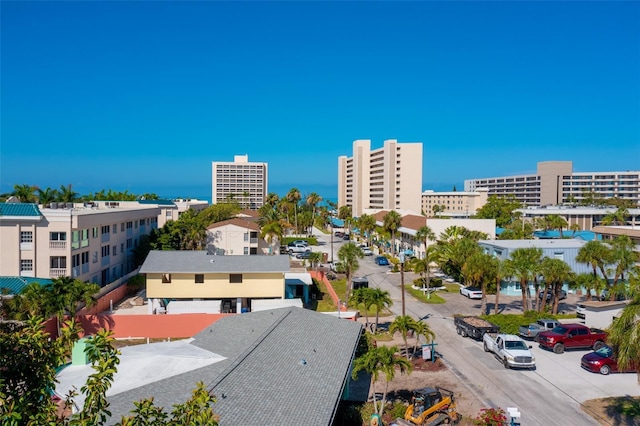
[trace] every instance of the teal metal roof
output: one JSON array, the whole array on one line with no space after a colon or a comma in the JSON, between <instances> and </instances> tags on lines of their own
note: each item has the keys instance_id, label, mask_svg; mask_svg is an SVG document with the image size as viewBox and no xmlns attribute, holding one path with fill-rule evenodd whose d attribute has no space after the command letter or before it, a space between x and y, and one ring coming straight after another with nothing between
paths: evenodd
<instances>
[{"instance_id":1,"label":"teal metal roof","mask_svg":"<svg viewBox=\"0 0 640 426\"><path fill-rule=\"evenodd\" d=\"M0 293L5 293L13 295L19 294L23 288L32 283L35 282L39 283L41 285L50 285L52 282L52 280L47 278L33 278L29 277L7 276L0 276Z\"/></svg>"},{"instance_id":2,"label":"teal metal roof","mask_svg":"<svg viewBox=\"0 0 640 426\"><path fill-rule=\"evenodd\" d=\"M139 204L147 204L166 205L175 205L173 201L171 200L161 199L157 199L159 200L139 200Z\"/></svg>"},{"instance_id":3,"label":"teal metal roof","mask_svg":"<svg viewBox=\"0 0 640 426\"><path fill-rule=\"evenodd\" d=\"M42 216L37 204L32 203L0 203L0 216Z\"/></svg>"}]
</instances>

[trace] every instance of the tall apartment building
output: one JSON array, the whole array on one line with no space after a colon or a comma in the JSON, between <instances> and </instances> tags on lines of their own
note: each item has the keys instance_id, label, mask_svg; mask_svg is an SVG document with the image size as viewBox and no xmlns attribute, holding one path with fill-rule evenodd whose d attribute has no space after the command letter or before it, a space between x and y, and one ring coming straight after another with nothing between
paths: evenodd
<instances>
[{"instance_id":1,"label":"tall apartment building","mask_svg":"<svg viewBox=\"0 0 640 426\"><path fill-rule=\"evenodd\" d=\"M386 209L393 210L402 209L420 213L422 185L422 143L400 143L396 140L385 140L382 148L371 150L371 140L355 140L353 144L353 153L352 157L342 156L338 157L338 207L347 205L352 207L352 215L358 217L367 209Z\"/></svg>"},{"instance_id":2,"label":"tall apartment building","mask_svg":"<svg viewBox=\"0 0 640 426\"><path fill-rule=\"evenodd\" d=\"M591 193L606 198L617 197L623 199L631 200L637 204L640 202L640 170L632 171L602 172L573 172L573 166L571 161L550 161L537 163L537 173L531 174L465 180L465 191L474 191L481 186L489 189L489 195L503 196L512 195L527 206L535 206L554 205L571 202L580 202Z\"/></svg>"},{"instance_id":3,"label":"tall apartment building","mask_svg":"<svg viewBox=\"0 0 640 426\"><path fill-rule=\"evenodd\" d=\"M233 162L212 162L212 204L227 202L231 199L235 200L244 208L256 210L264 204L266 196L268 192L268 167L267 163L248 162L248 155L236 155Z\"/></svg>"},{"instance_id":4,"label":"tall apartment building","mask_svg":"<svg viewBox=\"0 0 640 426\"><path fill-rule=\"evenodd\" d=\"M462 191L438 192L427 190L422 193L422 213L429 217L437 216L444 217L467 218L474 215L487 202L489 190L486 188L479 188L475 191L471 192Z\"/></svg>"},{"instance_id":5,"label":"tall apartment building","mask_svg":"<svg viewBox=\"0 0 640 426\"><path fill-rule=\"evenodd\" d=\"M142 205L135 202L99 202L89 203L52 203L47 207L26 203L0 203L0 276L15 276L45 278L55 278L63 276L70 276L85 282L93 282L103 286L123 277L137 267L134 262L133 249L138 246L141 236L148 234L157 227L161 209L158 205Z\"/></svg>"}]
</instances>

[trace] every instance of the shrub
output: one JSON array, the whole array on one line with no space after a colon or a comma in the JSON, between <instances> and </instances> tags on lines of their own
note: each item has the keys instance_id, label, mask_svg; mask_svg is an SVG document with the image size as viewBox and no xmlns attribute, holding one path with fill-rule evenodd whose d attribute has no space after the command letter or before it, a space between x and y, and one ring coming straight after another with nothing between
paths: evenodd
<instances>
[{"instance_id":1,"label":"shrub","mask_svg":"<svg viewBox=\"0 0 640 426\"><path fill-rule=\"evenodd\" d=\"M144 275L138 274L128 280L127 285L127 295L134 295L145 288L146 284L146 279Z\"/></svg>"},{"instance_id":2,"label":"shrub","mask_svg":"<svg viewBox=\"0 0 640 426\"><path fill-rule=\"evenodd\" d=\"M495 426L501 426L507 424L507 419L506 414L502 408L482 408L479 414L474 420L474 424L478 425Z\"/></svg>"}]
</instances>

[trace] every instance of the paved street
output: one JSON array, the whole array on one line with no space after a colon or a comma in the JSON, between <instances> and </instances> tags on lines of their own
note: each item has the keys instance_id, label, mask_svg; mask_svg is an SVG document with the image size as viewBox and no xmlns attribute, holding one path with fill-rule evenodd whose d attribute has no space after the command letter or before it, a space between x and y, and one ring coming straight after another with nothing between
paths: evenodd
<instances>
[{"instance_id":1,"label":"paved street","mask_svg":"<svg viewBox=\"0 0 640 426\"><path fill-rule=\"evenodd\" d=\"M520 370L507 370L490 354L484 353L481 343L457 335L453 323L453 314L479 315L479 300L469 300L458 294L442 294L449 302L441 305L428 305L414 299L406 293L406 313L416 318L425 318L437 336L437 350L462 383L487 406L518 407L522 414L522 423L528 425L556 425L565 424L598 425L596 421L581 411L580 403L588 399L618 395L639 395L640 391L635 374L615 374L607 376L590 373L581 369L579 360L587 351L568 351L564 354L558 355L541 349L532 341L532 351L537 361L536 371ZM368 276L370 287L379 287L389 292L394 302L392 310L398 316L401 312L400 273L389 273L388 268L375 265L371 256L361 260L357 276ZM501 301L505 309L520 309L516 298L503 297ZM405 273L405 282L410 284L416 276L412 273ZM572 310L575 306L566 304L560 309ZM325 251L330 244L313 248ZM570 295L568 301L576 302L576 295ZM343 242L335 243L334 253L337 249ZM329 235L319 237L327 240Z\"/></svg>"}]
</instances>

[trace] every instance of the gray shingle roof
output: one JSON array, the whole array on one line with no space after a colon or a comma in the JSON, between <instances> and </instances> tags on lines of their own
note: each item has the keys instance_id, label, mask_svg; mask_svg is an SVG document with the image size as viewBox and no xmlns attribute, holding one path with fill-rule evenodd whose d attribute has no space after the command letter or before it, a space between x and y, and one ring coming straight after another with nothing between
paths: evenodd
<instances>
[{"instance_id":1,"label":"gray shingle roof","mask_svg":"<svg viewBox=\"0 0 640 426\"><path fill-rule=\"evenodd\" d=\"M150 251L141 268L139 273L237 273L260 272L289 272L290 268L289 256L285 255L250 255L222 256L208 255L206 251L155 251Z\"/></svg>"},{"instance_id":2,"label":"gray shingle roof","mask_svg":"<svg viewBox=\"0 0 640 426\"><path fill-rule=\"evenodd\" d=\"M154 396L155 404L166 407L186 401L198 381L203 381L216 395L215 412L220 415L220 425L331 425L346 382L361 330L359 323L333 317L299 308L293 307L225 317L195 336L194 345L226 357L227 360L109 397L114 422L133 408L133 402L141 398Z\"/></svg>"}]
</instances>

